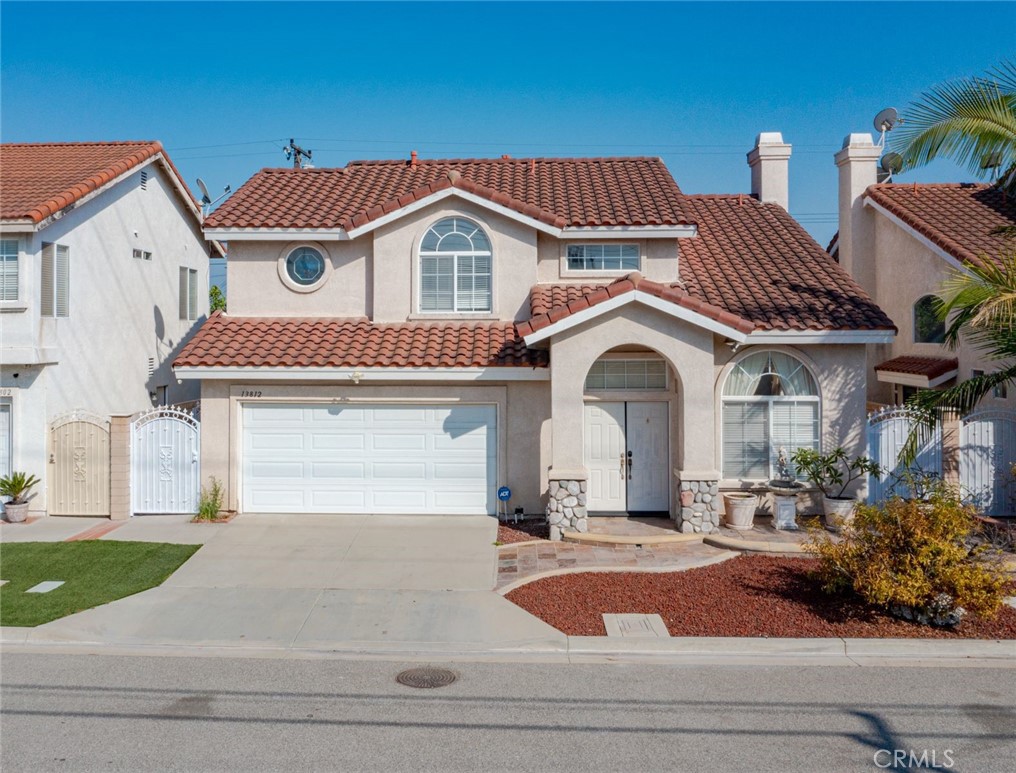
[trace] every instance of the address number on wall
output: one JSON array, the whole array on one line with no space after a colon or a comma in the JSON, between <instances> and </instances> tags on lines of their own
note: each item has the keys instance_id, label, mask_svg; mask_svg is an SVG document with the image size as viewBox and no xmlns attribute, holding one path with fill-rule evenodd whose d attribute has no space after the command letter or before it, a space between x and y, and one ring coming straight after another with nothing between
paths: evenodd
<instances>
[{"instance_id":1,"label":"address number on wall","mask_svg":"<svg viewBox=\"0 0 1016 773\"><path fill-rule=\"evenodd\" d=\"M240 397L249 398L258 398L262 397L262 390L245 390L240 391Z\"/></svg>"},{"instance_id":2,"label":"address number on wall","mask_svg":"<svg viewBox=\"0 0 1016 773\"><path fill-rule=\"evenodd\" d=\"M14 388L0 388L0 398L7 397L12 397L14 393Z\"/></svg>"}]
</instances>

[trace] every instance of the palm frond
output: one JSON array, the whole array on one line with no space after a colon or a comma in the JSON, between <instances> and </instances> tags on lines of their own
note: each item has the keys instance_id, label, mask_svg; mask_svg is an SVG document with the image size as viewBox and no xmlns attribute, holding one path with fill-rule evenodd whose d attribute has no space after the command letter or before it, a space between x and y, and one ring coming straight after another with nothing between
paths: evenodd
<instances>
[{"instance_id":1,"label":"palm frond","mask_svg":"<svg viewBox=\"0 0 1016 773\"><path fill-rule=\"evenodd\" d=\"M936 311L942 319L947 320L946 341L953 346L958 342L961 331L966 328L972 329L974 334L987 331L989 335L993 329L1016 329L1016 249L1011 249L999 256L997 261L984 257L981 265L969 265L967 271L955 271L945 282L938 298Z\"/></svg>"}]
</instances>

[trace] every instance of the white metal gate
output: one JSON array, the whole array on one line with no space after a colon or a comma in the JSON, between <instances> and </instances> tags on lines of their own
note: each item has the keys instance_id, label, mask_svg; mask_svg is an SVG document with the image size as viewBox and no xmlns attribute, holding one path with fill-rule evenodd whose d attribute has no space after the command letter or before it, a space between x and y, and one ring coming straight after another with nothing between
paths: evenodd
<instances>
[{"instance_id":1,"label":"white metal gate","mask_svg":"<svg viewBox=\"0 0 1016 773\"><path fill-rule=\"evenodd\" d=\"M144 412L133 420L131 430L132 443L131 466L133 514L196 513L200 491L200 429L198 419L195 414L179 408L161 407Z\"/></svg>"},{"instance_id":2,"label":"white metal gate","mask_svg":"<svg viewBox=\"0 0 1016 773\"><path fill-rule=\"evenodd\" d=\"M50 434L49 480L47 494L49 515L109 516L110 512L110 433L109 420L86 411L77 410L59 417L52 422Z\"/></svg>"},{"instance_id":3,"label":"white metal gate","mask_svg":"<svg viewBox=\"0 0 1016 773\"><path fill-rule=\"evenodd\" d=\"M1016 461L1016 411L987 409L972 413L962 419L960 434L960 484L964 499L988 515L1016 515L1016 482L1013 475L1013 466Z\"/></svg>"},{"instance_id":4,"label":"white metal gate","mask_svg":"<svg viewBox=\"0 0 1016 773\"><path fill-rule=\"evenodd\" d=\"M912 496L907 481L909 476L923 476L940 478L942 473L942 424L937 422L933 431L925 431L916 460L909 468L900 463L899 456L916 421L914 414L905 407L893 407L879 410L869 414L867 426L867 455L883 469L881 475L868 477L868 504L880 503L895 495L903 497Z\"/></svg>"}]
</instances>

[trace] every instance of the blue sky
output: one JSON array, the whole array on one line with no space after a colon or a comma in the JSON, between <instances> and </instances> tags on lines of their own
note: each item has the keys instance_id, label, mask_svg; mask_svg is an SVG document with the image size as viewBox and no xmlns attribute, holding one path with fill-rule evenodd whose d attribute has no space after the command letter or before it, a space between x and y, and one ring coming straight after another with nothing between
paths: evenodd
<instances>
[{"instance_id":1,"label":"blue sky","mask_svg":"<svg viewBox=\"0 0 1016 773\"><path fill-rule=\"evenodd\" d=\"M836 179L832 155L849 131L871 131L874 113L889 105L903 109L922 89L947 78L981 72L1016 50L1016 4L1006 3L699 3L427 4L251 3L1 3L0 8L0 135L4 141L161 139L191 187L199 175L216 191L229 182L235 190L260 167L286 165L281 149L290 135L313 152L316 166L335 166L357 158L407 157L414 148L424 157L570 155L661 155L685 192L747 192L750 175L744 158L758 132L779 130L792 145L790 209L824 246L835 229ZM942 162L899 180L966 180L967 172Z\"/></svg>"}]
</instances>

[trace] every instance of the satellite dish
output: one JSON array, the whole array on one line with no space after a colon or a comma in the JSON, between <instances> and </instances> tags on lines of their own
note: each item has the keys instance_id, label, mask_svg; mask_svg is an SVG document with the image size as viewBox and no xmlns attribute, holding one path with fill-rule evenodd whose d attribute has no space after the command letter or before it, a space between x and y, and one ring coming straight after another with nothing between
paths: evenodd
<instances>
[{"instance_id":1,"label":"satellite dish","mask_svg":"<svg viewBox=\"0 0 1016 773\"><path fill-rule=\"evenodd\" d=\"M896 124L900 122L898 111L894 108L890 107L879 112L874 119L874 126L876 130L881 133L891 131Z\"/></svg>"},{"instance_id":2,"label":"satellite dish","mask_svg":"<svg viewBox=\"0 0 1016 773\"><path fill-rule=\"evenodd\" d=\"M209 194L208 190L204 182L201 178L197 178L197 184L202 194L202 203L207 205L211 203L211 198Z\"/></svg>"},{"instance_id":3,"label":"satellite dish","mask_svg":"<svg viewBox=\"0 0 1016 773\"><path fill-rule=\"evenodd\" d=\"M885 154L881 160L881 169L891 175L898 173L902 170L903 162L902 156L899 153L891 152Z\"/></svg>"}]
</instances>

